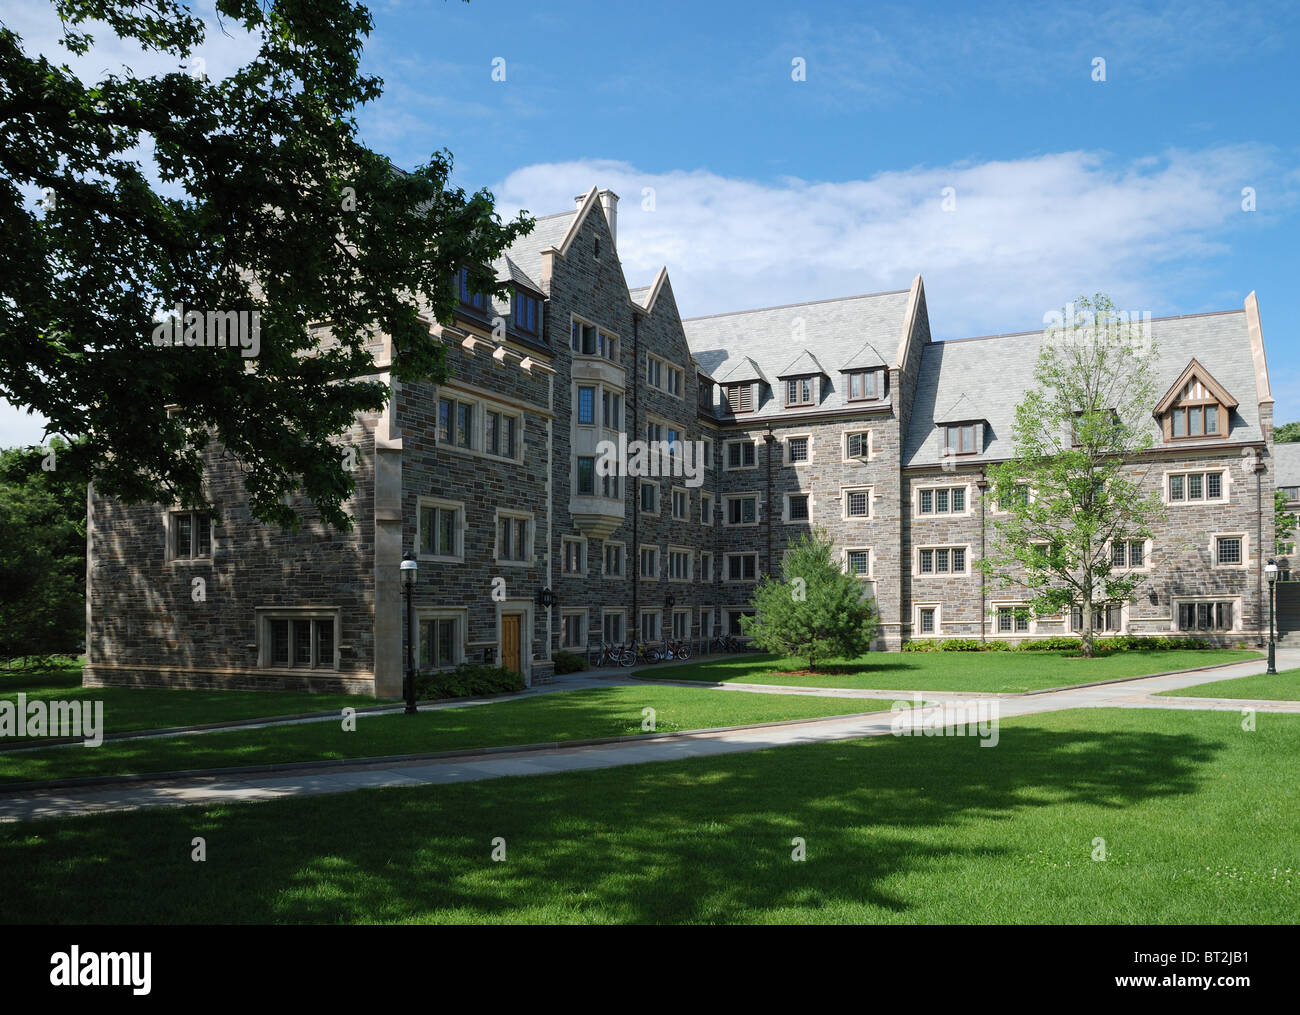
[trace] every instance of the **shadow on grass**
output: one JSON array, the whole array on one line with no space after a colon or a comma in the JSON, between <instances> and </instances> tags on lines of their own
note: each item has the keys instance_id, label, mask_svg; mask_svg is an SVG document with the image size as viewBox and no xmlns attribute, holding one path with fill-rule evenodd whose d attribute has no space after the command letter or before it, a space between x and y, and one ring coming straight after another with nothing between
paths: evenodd
<instances>
[{"instance_id":1,"label":"shadow on grass","mask_svg":"<svg viewBox=\"0 0 1300 1015\"><path fill-rule=\"evenodd\" d=\"M1088 805L1118 809L1197 790L1197 769L1213 760L1219 746L1190 734L1018 727L991 751L966 738L859 740L660 764L435 787L374 790L245 806L142 812L0 828L0 855L8 882L2 917L7 922L321 923L459 921L727 922L754 919L775 908L796 907L812 920L823 906L862 905L905 915L914 904L885 889L886 878L927 871L953 858L979 863L1009 852L1009 846L965 845L955 830L976 818L1012 821L1036 809ZM790 861L794 836L806 838L809 863ZM190 861L193 836L207 840L208 862ZM506 840L507 861L495 864L489 856L496 836Z\"/></svg>"}]
</instances>

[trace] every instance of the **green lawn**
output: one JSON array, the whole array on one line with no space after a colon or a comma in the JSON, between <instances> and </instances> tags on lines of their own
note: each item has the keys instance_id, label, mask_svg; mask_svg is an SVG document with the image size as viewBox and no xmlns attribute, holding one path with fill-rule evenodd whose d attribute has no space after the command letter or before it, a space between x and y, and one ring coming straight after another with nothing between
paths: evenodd
<instances>
[{"instance_id":1,"label":"green lawn","mask_svg":"<svg viewBox=\"0 0 1300 1015\"><path fill-rule=\"evenodd\" d=\"M854 661L830 661L815 674L781 672L805 670L806 660L747 653L720 655L697 662L665 667L643 667L634 673L638 678L714 682L736 682L829 688L876 689L908 689L983 692L1020 692L1199 667L1219 663L1261 658L1258 652L1239 650L1202 650L1146 651L1134 650L1086 660L1063 652L951 652L869 653Z\"/></svg>"},{"instance_id":2,"label":"green lawn","mask_svg":"<svg viewBox=\"0 0 1300 1015\"><path fill-rule=\"evenodd\" d=\"M1183 689L1160 692L1162 696L1256 699L1300 701L1300 669L1283 670L1273 675L1264 674L1203 684Z\"/></svg>"},{"instance_id":3,"label":"green lawn","mask_svg":"<svg viewBox=\"0 0 1300 1015\"><path fill-rule=\"evenodd\" d=\"M875 738L612 769L431 787L387 789L259 803L104 815L0 827L0 858L7 880L0 918L9 923L707 922L1054 923L1294 923L1300 910L1300 780L1276 778L1300 753L1300 717L1270 716L1245 733L1236 714L1140 710L1078 710L1006 720L997 748L982 748L971 737ZM207 840L207 862L190 861L194 836ZM806 840L806 862L791 860L793 837ZM505 862L490 860L496 837L506 840ZM1105 838L1107 860L1091 860L1097 838Z\"/></svg>"},{"instance_id":4,"label":"green lawn","mask_svg":"<svg viewBox=\"0 0 1300 1015\"><path fill-rule=\"evenodd\" d=\"M340 721L252 729L145 740L107 742L93 749L79 745L0 755L0 785L8 782L380 756L642 734L643 708L654 708L656 733L890 709L892 700L743 693L702 688L650 687L613 687L554 693L499 703L426 711L412 717L403 715L357 716L355 732L344 732Z\"/></svg>"},{"instance_id":5,"label":"green lawn","mask_svg":"<svg viewBox=\"0 0 1300 1015\"><path fill-rule=\"evenodd\" d=\"M81 664L75 664L35 673L0 672L0 699L16 700L18 692L25 693L29 701L38 699L74 701L84 699L103 700L105 732L122 732L324 711L350 706L360 708L382 703L371 696L314 694L305 692L81 687ZM25 738L6 738L2 744L8 745Z\"/></svg>"}]
</instances>

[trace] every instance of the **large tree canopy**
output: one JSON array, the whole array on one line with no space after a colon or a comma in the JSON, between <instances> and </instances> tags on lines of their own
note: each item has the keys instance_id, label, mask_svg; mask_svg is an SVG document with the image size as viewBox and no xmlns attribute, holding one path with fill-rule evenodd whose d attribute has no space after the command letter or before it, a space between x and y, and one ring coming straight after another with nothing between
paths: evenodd
<instances>
[{"instance_id":1,"label":"large tree canopy","mask_svg":"<svg viewBox=\"0 0 1300 1015\"><path fill-rule=\"evenodd\" d=\"M94 21L147 49L176 56L177 71L144 77L125 69L92 82L25 50L22 38L0 25L0 395L49 417L51 431L74 442L72 465L93 477L99 491L128 500L203 506L202 452L214 439L243 467L255 516L288 525L297 521L284 496L301 489L331 525L348 527L341 505L353 482L332 439L361 412L380 409L388 396L369 348L376 329L392 336L397 379L444 378L444 352L418 314L449 320L457 298L452 274L463 266L481 291L497 288L486 266L531 225L525 217L504 225L485 190L470 195L449 185L450 154L439 152L411 173L401 172L358 140L354 112L380 94L381 81L359 73L359 53L372 21L366 7L344 0L216 0L218 14L261 40L255 58L220 82L193 72L192 56L204 40L205 23L177 0L55 0L71 53L92 52ZM244 332L244 347L154 344L159 317L176 306L208 323L200 341L229 313L260 314L258 340ZM324 321L336 344L320 351L310 326Z\"/></svg>"}]
</instances>

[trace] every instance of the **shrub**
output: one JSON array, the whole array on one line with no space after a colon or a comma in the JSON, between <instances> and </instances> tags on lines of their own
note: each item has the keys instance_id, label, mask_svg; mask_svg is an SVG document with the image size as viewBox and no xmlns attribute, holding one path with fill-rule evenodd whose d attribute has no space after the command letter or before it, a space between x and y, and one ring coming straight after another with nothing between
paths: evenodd
<instances>
[{"instance_id":1,"label":"shrub","mask_svg":"<svg viewBox=\"0 0 1300 1015\"><path fill-rule=\"evenodd\" d=\"M988 640L982 643L977 639L918 639L903 643L902 652L929 652L942 651L955 652L1008 651L1045 652L1050 651L1081 652L1081 638L1070 636L1051 636L1037 639L1028 639L1015 644L1001 640ZM1212 647L1207 640L1189 637L1117 635L1097 639L1094 652L1108 654L1132 650L1202 650Z\"/></svg>"},{"instance_id":2,"label":"shrub","mask_svg":"<svg viewBox=\"0 0 1300 1015\"><path fill-rule=\"evenodd\" d=\"M486 696L523 691L525 684L523 676L503 667L463 663L451 670L416 674L415 682L416 697L421 700L475 696Z\"/></svg>"},{"instance_id":3,"label":"shrub","mask_svg":"<svg viewBox=\"0 0 1300 1015\"><path fill-rule=\"evenodd\" d=\"M554 672L558 674L567 674L582 671L587 668L586 660L578 654L565 651L558 651L553 654Z\"/></svg>"}]
</instances>

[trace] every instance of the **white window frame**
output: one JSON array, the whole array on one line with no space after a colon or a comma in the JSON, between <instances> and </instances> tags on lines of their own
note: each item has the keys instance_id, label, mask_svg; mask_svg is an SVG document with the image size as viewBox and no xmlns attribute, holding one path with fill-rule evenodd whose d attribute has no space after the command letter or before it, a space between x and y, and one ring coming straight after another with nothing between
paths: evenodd
<instances>
[{"instance_id":1,"label":"white window frame","mask_svg":"<svg viewBox=\"0 0 1300 1015\"><path fill-rule=\"evenodd\" d=\"M757 551L746 551L744 552L731 552L723 554L723 561L722 582L728 584L754 584L759 580L758 555ZM732 558L744 558L749 557L754 558L754 578L744 578L742 565L742 577L734 579L730 577L730 562Z\"/></svg>"},{"instance_id":2,"label":"white window frame","mask_svg":"<svg viewBox=\"0 0 1300 1015\"><path fill-rule=\"evenodd\" d=\"M1228 629L1205 629L1203 633L1226 635L1243 633L1243 599L1242 595L1222 594L1218 595L1208 594L1204 595L1178 595L1171 598L1170 632L1191 636L1204 629L1185 630L1178 626L1180 605L1189 604L1229 602L1233 604L1233 626Z\"/></svg>"},{"instance_id":3,"label":"white window frame","mask_svg":"<svg viewBox=\"0 0 1300 1015\"><path fill-rule=\"evenodd\" d=\"M589 631L589 618L587 609L562 609L560 613L559 636L561 650L584 652L590 640ZM565 620L572 617L582 618L579 633L581 643L565 642Z\"/></svg>"},{"instance_id":4,"label":"white window frame","mask_svg":"<svg viewBox=\"0 0 1300 1015\"><path fill-rule=\"evenodd\" d=\"M531 567L535 561L536 527L534 513L509 509L502 509L497 507L494 516L494 561L498 566ZM500 557L500 523L503 518L527 521L527 547L521 559L508 559Z\"/></svg>"},{"instance_id":5,"label":"white window frame","mask_svg":"<svg viewBox=\"0 0 1300 1015\"><path fill-rule=\"evenodd\" d=\"M638 638L644 644L658 643L663 641L663 608L648 609L644 608L638 611ZM645 628L644 619L648 616L653 616L657 618L656 624L657 632L653 638L644 637Z\"/></svg>"},{"instance_id":6,"label":"white window frame","mask_svg":"<svg viewBox=\"0 0 1300 1015\"><path fill-rule=\"evenodd\" d=\"M713 568L713 562L714 554L710 551L701 551L700 560L700 580L710 582L714 579Z\"/></svg>"},{"instance_id":7,"label":"white window frame","mask_svg":"<svg viewBox=\"0 0 1300 1015\"><path fill-rule=\"evenodd\" d=\"M1225 569L1238 571L1249 569L1251 560L1249 538L1248 533L1239 531L1210 533L1209 550L1213 568L1218 569ZM1241 540L1241 561L1234 563L1221 563L1218 554L1218 541L1223 538Z\"/></svg>"},{"instance_id":8,"label":"white window frame","mask_svg":"<svg viewBox=\"0 0 1300 1015\"><path fill-rule=\"evenodd\" d=\"M258 653L257 668L282 672L311 673L332 671L338 673L341 654L341 609L336 607L254 607L254 613ZM316 641L314 631L311 639L313 666L298 666L273 663L271 658L272 644L270 622L279 620L294 621L333 621L333 651L334 657L329 666L315 665L316 651ZM293 656L292 626L290 630L289 656L291 661Z\"/></svg>"},{"instance_id":9,"label":"white window frame","mask_svg":"<svg viewBox=\"0 0 1300 1015\"><path fill-rule=\"evenodd\" d=\"M700 500L701 510L700 520L702 525L712 527L714 524L714 503L715 499L713 493L706 493L702 492Z\"/></svg>"},{"instance_id":10,"label":"white window frame","mask_svg":"<svg viewBox=\"0 0 1300 1015\"><path fill-rule=\"evenodd\" d=\"M1166 505L1179 507L1229 504L1231 500L1232 470L1226 466L1214 467L1169 470L1163 473L1162 484L1162 496ZM1210 499L1204 496L1193 500L1186 496L1187 481L1186 477L1193 474L1217 473L1222 475L1220 498ZM1175 476L1184 476L1184 498L1177 500L1171 498L1171 478ZM1208 485L1203 479L1203 494Z\"/></svg>"},{"instance_id":11,"label":"white window frame","mask_svg":"<svg viewBox=\"0 0 1300 1015\"><path fill-rule=\"evenodd\" d=\"M444 385L435 390L433 431L438 451L483 458L489 461L522 464L526 457L526 415L522 409L460 388ZM444 399L473 405L474 420L471 425L470 447L465 448L454 443L443 443L438 437L438 418L440 410L440 402ZM488 411L515 420L516 437L514 457L489 453L486 448L486 424ZM574 389L574 418L576 426L576 383Z\"/></svg>"},{"instance_id":12,"label":"white window frame","mask_svg":"<svg viewBox=\"0 0 1300 1015\"><path fill-rule=\"evenodd\" d=\"M846 464L867 462L874 459L876 455L873 429L866 428L864 429L846 429L841 436L841 463ZM854 435L864 435L867 443L867 452L865 457L854 457L849 454L849 438Z\"/></svg>"},{"instance_id":13,"label":"white window frame","mask_svg":"<svg viewBox=\"0 0 1300 1015\"><path fill-rule=\"evenodd\" d=\"M692 580L692 560L693 554L690 547L669 544L667 548L666 562L667 566L667 580L678 582L688 582ZM673 554L685 555L685 575L678 577L673 575Z\"/></svg>"},{"instance_id":14,"label":"white window frame","mask_svg":"<svg viewBox=\"0 0 1300 1015\"><path fill-rule=\"evenodd\" d=\"M1129 602L1120 603L1120 628L1116 631L1098 631L1094 629L1094 634L1103 635L1127 635L1129 627ZM1078 630L1074 628L1072 615L1073 607L1065 607L1063 611L1063 626L1066 633L1071 634L1082 634L1082 624ZM1232 598L1226 596L1211 597L1218 601ZM1102 607L1093 606L1094 610ZM1174 623L1177 620L1175 611ZM1237 616L1234 615L1234 623Z\"/></svg>"},{"instance_id":15,"label":"white window frame","mask_svg":"<svg viewBox=\"0 0 1300 1015\"><path fill-rule=\"evenodd\" d=\"M217 549L216 526L211 517L199 511L188 511L180 509L168 510L163 513L164 547L164 558L166 563L186 565L195 564L211 564L215 558ZM201 556L178 556L175 552L175 517L187 514L197 521L207 521L209 534L208 554ZM191 549L195 544L195 529L191 527Z\"/></svg>"},{"instance_id":16,"label":"white window frame","mask_svg":"<svg viewBox=\"0 0 1300 1015\"><path fill-rule=\"evenodd\" d=\"M814 508L815 504L813 493L811 488L805 489L786 491L782 494L783 502L783 509L782 520L783 524L812 526L814 521ZM800 519L793 519L790 514L790 500L791 496L803 496L807 498L807 517Z\"/></svg>"},{"instance_id":17,"label":"white window frame","mask_svg":"<svg viewBox=\"0 0 1300 1015\"><path fill-rule=\"evenodd\" d=\"M585 536L561 535L561 574L569 576L586 576L589 572L588 547L588 540ZM568 565L568 546L576 546L578 550L580 567L576 570L569 570Z\"/></svg>"},{"instance_id":18,"label":"white window frame","mask_svg":"<svg viewBox=\"0 0 1300 1015\"><path fill-rule=\"evenodd\" d=\"M841 521L853 521L870 520L875 517L874 486L842 486L840 489ZM849 494L866 493L868 502L866 515L850 515L849 510Z\"/></svg>"},{"instance_id":19,"label":"white window frame","mask_svg":"<svg viewBox=\"0 0 1300 1015\"><path fill-rule=\"evenodd\" d=\"M466 520L465 503L435 497L421 496L417 498L416 527L416 548L418 560L464 562L464 547ZM455 552L450 554L440 553L428 553L423 551L424 519L425 508L453 511L456 517Z\"/></svg>"},{"instance_id":20,"label":"white window frame","mask_svg":"<svg viewBox=\"0 0 1300 1015\"><path fill-rule=\"evenodd\" d=\"M1125 544L1125 565L1121 568L1116 568L1113 562L1113 548L1115 540L1108 540L1106 546L1107 559L1112 561L1112 569L1126 573L1148 573L1152 571L1152 561L1153 539L1124 539L1119 541ZM1138 543L1142 544L1143 564L1138 567L1132 567L1128 562L1131 557L1129 544Z\"/></svg>"},{"instance_id":21,"label":"white window frame","mask_svg":"<svg viewBox=\"0 0 1300 1015\"><path fill-rule=\"evenodd\" d=\"M604 608L601 614L601 633L602 643L606 641L608 618L616 616L620 618L621 624L622 637L609 643L616 645L626 644L627 638L627 610L619 608Z\"/></svg>"},{"instance_id":22,"label":"white window frame","mask_svg":"<svg viewBox=\"0 0 1300 1015\"><path fill-rule=\"evenodd\" d=\"M942 637L942 616L943 604L939 602L919 602L914 604L913 611L913 621L912 638L937 638ZM923 632L921 624L921 614L922 610L934 610L934 630L930 632Z\"/></svg>"},{"instance_id":23,"label":"white window frame","mask_svg":"<svg viewBox=\"0 0 1300 1015\"><path fill-rule=\"evenodd\" d=\"M688 488L674 486L670 488L670 503L671 501L670 514L673 521L689 521L690 517L690 493ZM684 511L679 515L676 510L677 497L680 494L684 501L685 507Z\"/></svg>"},{"instance_id":24,"label":"white window frame","mask_svg":"<svg viewBox=\"0 0 1300 1015\"><path fill-rule=\"evenodd\" d=\"M782 459L784 464L796 468L812 465L814 461L814 435L810 432L789 433L781 437L782 447ZM807 440L807 457L799 462L791 461L790 440Z\"/></svg>"},{"instance_id":25,"label":"white window frame","mask_svg":"<svg viewBox=\"0 0 1300 1015\"><path fill-rule=\"evenodd\" d=\"M733 439L724 441L723 472L754 470L758 468L757 442L752 439ZM744 445L749 444L753 449L753 463L748 465L743 464L743 453L742 456L742 464L734 467L730 465L730 446L735 445Z\"/></svg>"},{"instance_id":26,"label":"white window frame","mask_svg":"<svg viewBox=\"0 0 1300 1015\"><path fill-rule=\"evenodd\" d=\"M639 544L637 565L639 578L643 581L658 581L660 577L659 572L661 561L660 547L656 544ZM642 570L643 555L645 550L651 550L654 554L654 565L649 574Z\"/></svg>"},{"instance_id":27,"label":"white window frame","mask_svg":"<svg viewBox=\"0 0 1300 1015\"><path fill-rule=\"evenodd\" d=\"M451 668L465 661L467 657L468 619L468 610L464 608L443 607L417 608L415 629L417 670L425 671L422 664L423 632L425 622L449 619L457 620L457 633L453 653L453 660L439 664L431 669L438 671Z\"/></svg>"},{"instance_id":28,"label":"white window frame","mask_svg":"<svg viewBox=\"0 0 1300 1015\"><path fill-rule=\"evenodd\" d=\"M938 483L924 483L913 488L914 518L920 519L939 518L956 518L969 517L973 512L973 507L971 494L972 484L957 482ZM921 509L921 496L923 492L930 492L933 500L934 492L944 490L949 491L949 500L951 504L951 491L955 489L962 489L964 507L962 511L956 512L950 510L943 512L934 511L923 513Z\"/></svg>"},{"instance_id":29,"label":"white window frame","mask_svg":"<svg viewBox=\"0 0 1300 1015\"><path fill-rule=\"evenodd\" d=\"M649 480L643 479L639 481L637 491L637 509L641 515L659 516L660 512L661 489L657 480ZM647 486L655 488L654 503L654 509L648 509L644 508L641 492Z\"/></svg>"},{"instance_id":30,"label":"white window frame","mask_svg":"<svg viewBox=\"0 0 1300 1015\"><path fill-rule=\"evenodd\" d=\"M626 544L620 541L607 541L602 544L602 573L605 577L618 578L624 578L627 574L627 567ZM617 550L618 559L620 564L620 570L612 573L608 568L610 549Z\"/></svg>"},{"instance_id":31,"label":"white window frame","mask_svg":"<svg viewBox=\"0 0 1300 1015\"><path fill-rule=\"evenodd\" d=\"M1005 637L1028 637L1037 633L1037 623L1038 619L1031 611L1028 620L1029 627L1027 631L1016 631L1015 626L1015 611L1019 609L1028 610L1030 604L1022 600L990 600L989 608L992 621L993 635L998 638ZM1012 630L1008 632L1001 632L999 611L1003 609L1012 609Z\"/></svg>"},{"instance_id":32,"label":"white window frame","mask_svg":"<svg viewBox=\"0 0 1300 1015\"><path fill-rule=\"evenodd\" d=\"M841 552L841 563L843 572L857 579L865 581L874 580L875 555L872 546L855 546L845 546ZM862 574L856 574L851 571L849 565L849 553L859 553L864 551L867 555L867 572Z\"/></svg>"},{"instance_id":33,"label":"white window frame","mask_svg":"<svg viewBox=\"0 0 1300 1015\"><path fill-rule=\"evenodd\" d=\"M923 578L948 577L969 577L972 572L971 544L949 543L935 543L915 546L913 552L914 577ZM929 572L922 572L920 567L921 551L950 550L964 550L964 570L960 572L951 570L945 571L933 570Z\"/></svg>"},{"instance_id":34,"label":"white window frame","mask_svg":"<svg viewBox=\"0 0 1300 1015\"><path fill-rule=\"evenodd\" d=\"M723 495L723 510L722 525L726 528L745 528L758 526L761 522L763 517L761 499L758 491L746 491ZM749 499L751 498L755 501L754 521L750 522L740 521L733 524L730 520L729 505L731 501Z\"/></svg>"}]
</instances>

